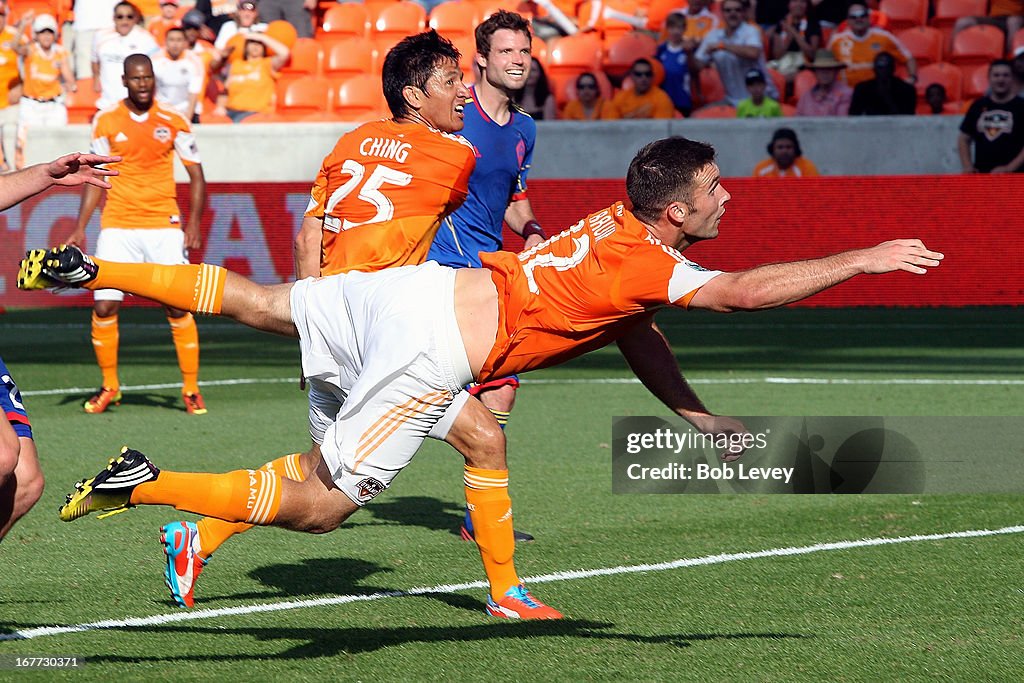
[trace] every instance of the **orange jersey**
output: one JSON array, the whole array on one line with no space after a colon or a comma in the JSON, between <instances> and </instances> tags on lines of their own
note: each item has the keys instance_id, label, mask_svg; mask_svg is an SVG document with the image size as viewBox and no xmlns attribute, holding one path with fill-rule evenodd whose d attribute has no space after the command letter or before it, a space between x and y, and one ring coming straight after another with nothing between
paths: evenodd
<instances>
[{"instance_id":1,"label":"orange jersey","mask_svg":"<svg viewBox=\"0 0 1024 683\"><path fill-rule=\"evenodd\" d=\"M164 47L167 32L172 28L177 28L181 26L180 20L176 18L170 20L164 19L161 15L150 22L147 28L159 45Z\"/></svg>"},{"instance_id":2,"label":"orange jersey","mask_svg":"<svg viewBox=\"0 0 1024 683\"><path fill-rule=\"evenodd\" d=\"M683 37L689 39L700 41L712 30L719 28L721 25L721 19L706 8L694 15L685 12L685 16L687 21Z\"/></svg>"},{"instance_id":3,"label":"orange jersey","mask_svg":"<svg viewBox=\"0 0 1024 683\"><path fill-rule=\"evenodd\" d=\"M847 84L853 87L857 84L874 78L873 63L877 53L888 52L898 63L905 64L913 55L889 32L881 28L871 27L864 36L859 38L850 31L839 32L833 35L829 42L828 48L838 60L848 65L844 71Z\"/></svg>"},{"instance_id":4,"label":"orange jersey","mask_svg":"<svg viewBox=\"0 0 1024 683\"><path fill-rule=\"evenodd\" d=\"M641 118L664 119L674 118L676 111L671 99L660 87L654 86L647 93L640 95L633 90L621 90L615 96L612 101L613 106L621 118Z\"/></svg>"},{"instance_id":5,"label":"orange jersey","mask_svg":"<svg viewBox=\"0 0 1024 683\"><path fill-rule=\"evenodd\" d=\"M617 109L609 100L599 99L590 118L588 118L582 104L579 100L572 100L567 103L563 112L559 118L566 120L611 120L621 118Z\"/></svg>"},{"instance_id":6,"label":"orange jersey","mask_svg":"<svg viewBox=\"0 0 1024 683\"><path fill-rule=\"evenodd\" d=\"M474 148L461 136L443 133L419 124L399 124L390 119L366 123L341 137L325 159L313 187L305 215L324 219L321 259L321 275L330 275L353 270L371 271L423 262L442 219L461 205L468 193L468 180L475 166Z\"/></svg>"},{"instance_id":7,"label":"orange jersey","mask_svg":"<svg viewBox=\"0 0 1024 683\"><path fill-rule=\"evenodd\" d=\"M228 77L225 84L227 89L227 108L238 111L266 112L272 108L277 74L273 69L271 58L265 57L256 59L238 60L231 64Z\"/></svg>"},{"instance_id":8,"label":"orange jersey","mask_svg":"<svg viewBox=\"0 0 1024 683\"><path fill-rule=\"evenodd\" d=\"M38 100L51 100L56 98L63 92L60 80L61 72L61 67L68 59L68 52L61 45L54 43L48 55L38 43L32 43L24 60L24 84L23 93L25 97Z\"/></svg>"},{"instance_id":9,"label":"orange jersey","mask_svg":"<svg viewBox=\"0 0 1024 683\"><path fill-rule=\"evenodd\" d=\"M18 56L14 49L18 42L18 35L13 27L7 26L0 31L0 110L10 105L8 98L10 90L16 86L20 81L18 61Z\"/></svg>"},{"instance_id":10,"label":"orange jersey","mask_svg":"<svg viewBox=\"0 0 1024 683\"><path fill-rule=\"evenodd\" d=\"M801 156L796 158L792 166L783 171L779 168L774 159L770 157L759 162L755 167L752 174L753 177L814 177L820 175L814 163L804 157Z\"/></svg>"},{"instance_id":11,"label":"orange jersey","mask_svg":"<svg viewBox=\"0 0 1024 683\"><path fill-rule=\"evenodd\" d=\"M482 265L490 271L498 291L499 307L498 333L494 345L477 379L482 381L555 365L611 343L646 315L661 307L673 305L685 308L697 290L720 272L708 271L687 260L679 251L658 241L620 202L590 216L542 244L519 254L507 252L481 253Z\"/></svg>"},{"instance_id":12,"label":"orange jersey","mask_svg":"<svg viewBox=\"0 0 1024 683\"><path fill-rule=\"evenodd\" d=\"M132 113L122 101L115 106L100 112L94 120L91 152L123 156L123 161L109 165L121 173L117 176L109 178L111 185L101 217L101 227L136 228L158 228L181 227L173 170L173 156L176 151L185 165L200 164L200 158L189 122L177 112L156 103L141 117Z\"/></svg>"}]
</instances>

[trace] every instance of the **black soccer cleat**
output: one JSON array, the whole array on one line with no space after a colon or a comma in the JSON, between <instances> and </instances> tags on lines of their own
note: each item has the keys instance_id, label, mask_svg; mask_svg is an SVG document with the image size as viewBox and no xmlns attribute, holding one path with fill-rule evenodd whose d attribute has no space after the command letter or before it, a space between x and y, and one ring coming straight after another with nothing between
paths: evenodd
<instances>
[{"instance_id":1,"label":"black soccer cleat","mask_svg":"<svg viewBox=\"0 0 1024 683\"><path fill-rule=\"evenodd\" d=\"M130 502L131 495L138 484L157 479L160 471L145 455L125 446L119 456L111 459L107 467L91 479L77 483L73 492L67 495L66 503L58 509L61 521L71 521L96 511L104 511L100 519L125 511L133 506Z\"/></svg>"},{"instance_id":2,"label":"black soccer cleat","mask_svg":"<svg viewBox=\"0 0 1024 683\"><path fill-rule=\"evenodd\" d=\"M19 289L27 290L50 289L69 287L79 288L95 279L98 272L98 265L77 247L72 245L61 245L46 251L39 249L29 251L21 262L17 282Z\"/></svg>"}]
</instances>

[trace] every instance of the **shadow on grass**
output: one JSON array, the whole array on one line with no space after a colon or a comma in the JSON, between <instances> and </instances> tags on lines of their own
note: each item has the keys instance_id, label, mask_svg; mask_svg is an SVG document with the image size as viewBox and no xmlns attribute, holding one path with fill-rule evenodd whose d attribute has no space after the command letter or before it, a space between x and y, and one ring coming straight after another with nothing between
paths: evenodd
<instances>
[{"instance_id":1,"label":"shadow on grass","mask_svg":"<svg viewBox=\"0 0 1024 683\"><path fill-rule=\"evenodd\" d=\"M203 642L207 649L215 648L216 636L233 635L247 636L259 642L296 641L300 643L273 654L264 651L250 654L236 652L237 643L231 645L232 652L157 656L92 655L88 658L89 664L195 661L284 660L325 658L366 653L413 643L459 643L500 639L515 639L552 637L615 641L637 644L683 648L705 641L804 639L814 636L785 633L676 633L652 636L611 631L616 627L611 623L568 619L559 621L506 622L464 626L437 626L381 628L324 628L298 627L238 628L198 627L194 625L149 627L130 629L138 632L208 636Z\"/></svg>"},{"instance_id":2,"label":"shadow on grass","mask_svg":"<svg viewBox=\"0 0 1024 683\"><path fill-rule=\"evenodd\" d=\"M141 406L162 408L185 412L185 408L180 398L175 395L131 391L123 393L120 406ZM59 400L58 405L73 405L81 408L85 401L91 397L92 393L80 395L66 396ZM118 407L111 403L110 411L116 411Z\"/></svg>"}]
</instances>

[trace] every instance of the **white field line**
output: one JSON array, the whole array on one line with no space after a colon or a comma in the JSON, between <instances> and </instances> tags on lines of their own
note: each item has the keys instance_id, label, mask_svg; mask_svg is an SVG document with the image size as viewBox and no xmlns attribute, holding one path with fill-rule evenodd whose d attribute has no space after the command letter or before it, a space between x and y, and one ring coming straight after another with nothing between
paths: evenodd
<instances>
[{"instance_id":1,"label":"white field line","mask_svg":"<svg viewBox=\"0 0 1024 683\"><path fill-rule=\"evenodd\" d=\"M970 385L974 386L997 385L1017 386L1024 385L1024 379L948 378L830 378L804 377L779 377L769 376L748 378L688 378L688 383L696 385L739 385L762 384L817 385ZM614 385L621 384L625 385L640 384L637 378L623 377L619 378L543 378L533 379L525 378L520 381L528 385ZM297 377L280 378L241 378L220 380L200 381L201 387L263 384L298 384ZM95 392L95 386L21 391L22 396L68 395ZM181 383L159 383L139 385L122 385L121 389L125 391L140 391L179 388Z\"/></svg>"},{"instance_id":2,"label":"white field line","mask_svg":"<svg viewBox=\"0 0 1024 683\"><path fill-rule=\"evenodd\" d=\"M275 602L225 608L184 611L141 617L108 620L74 625L31 628L0 635L0 641L24 640L97 630L142 627L197 620L242 615L331 606L357 602L375 601L388 598L405 597L486 588L486 582L476 581L464 583L413 588L405 591L387 591L361 595L341 595L312 599ZM841 541L749 552L727 553L660 563L557 572L524 579L529 584L576 580L604 576L652 572L711 565L744 560L805 555L821 552L927 541L970 538L1024 533L1024 526L1012 526L991 530L975 530L885 538L878 537L851 541Z\"/></svg>"}]
</instances>

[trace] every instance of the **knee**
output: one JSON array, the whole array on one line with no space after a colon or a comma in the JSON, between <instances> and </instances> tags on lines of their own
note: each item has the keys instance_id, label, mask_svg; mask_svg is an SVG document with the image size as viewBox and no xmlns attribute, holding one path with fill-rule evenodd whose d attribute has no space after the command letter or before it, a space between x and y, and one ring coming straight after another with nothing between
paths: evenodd
<instances>
[{"instance_id":1,"label":"knee","mask_svg":"<svg viewBox=\"0 0 1024 683\"><path fill-rule=\"evenodd\" d=\"M467 465L483 469L507 469L506 454L506 442L504 432L496 422L476 423L466 436L465 447L463 454Z\"/></svg>"},{"instance_id":2,"label":"knee","mask_svg":"<svg viewBox=\"0 0 1024 683\"><path fill-rule=\"evenodd\" d=\"M98 301L94 303L94 311L97 317L104 318L110 317L116 315L119 310L119 304L115 301Z\"/></svg>"}]
</instances>

